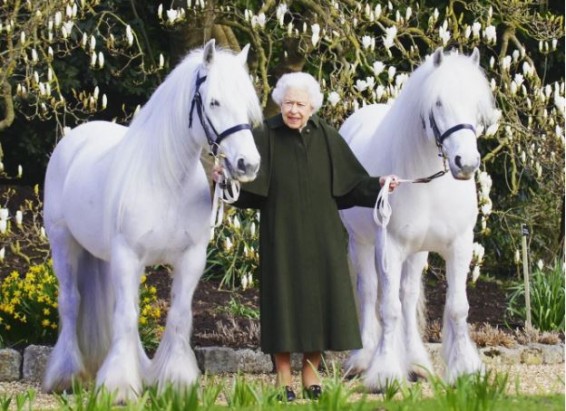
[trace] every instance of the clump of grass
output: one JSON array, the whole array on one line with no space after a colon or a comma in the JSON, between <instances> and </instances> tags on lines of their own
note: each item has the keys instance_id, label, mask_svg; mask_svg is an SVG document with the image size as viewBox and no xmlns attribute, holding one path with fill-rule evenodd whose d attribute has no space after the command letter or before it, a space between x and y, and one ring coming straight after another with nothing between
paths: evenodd
<instances>
[{"instance_id":1,"label":"clump of grass","mask_svg":"<svg viewBox=\"0 0 566 411\"><path fill-rule=\"evenodd\" d=\"M565 321L565 285L564 266L562 261L558 261L549 269L542 268L537 267L532 274L530 284L530 293L532 326L542 331L564 331ZM525 322L526 319L525 287L524 282L519 282L509 287L508 300L508 306L507 310L508 316L519 318Z\"/></svg>"}]
</instances>

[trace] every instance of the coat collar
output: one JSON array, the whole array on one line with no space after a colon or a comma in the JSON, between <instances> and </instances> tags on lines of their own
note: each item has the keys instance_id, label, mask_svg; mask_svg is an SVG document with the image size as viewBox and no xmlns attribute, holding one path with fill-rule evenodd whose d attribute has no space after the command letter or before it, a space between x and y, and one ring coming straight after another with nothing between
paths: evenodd
<instances>
[{"instance_id":1,"label":"coat collar","mask_svg":"<svg viewBox=\"0 0 566 411\"><path fill-rule=\"evenodd\" d=\"M285 126L282 115L281 113L278 114L266 120L266 123L270 129L274 129L279 128ZM307 124L316 127L314 128L319 128L320 126L320 118L315 114L313 114L308 121Z\"/></svg>"}]
</instances>

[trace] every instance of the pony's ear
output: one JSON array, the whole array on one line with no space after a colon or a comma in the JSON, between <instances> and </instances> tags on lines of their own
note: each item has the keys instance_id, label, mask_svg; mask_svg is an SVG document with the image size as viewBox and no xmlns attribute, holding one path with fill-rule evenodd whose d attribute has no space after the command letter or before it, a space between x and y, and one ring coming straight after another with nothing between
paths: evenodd
<instances>
[{"instance_id":1,"label":"pony's ear","mask_svg":"<svg viewBox=\"0 0 566 411\"><path fill-rule=\"evenodd\" d=\"M433 55L433 63L435 67L439 67L443 60L443 51L442 47L438 47L440 48L437 48Z\"/></svg>"},{"instance_id":2,"label":"pony's ear","mask_svg":"<svg viewBox=\"0 0 566 411\"><path fill-rule=\"evenodd\" d=\"M250 47L250 45L249 43L245 45L241 51L237 56L242 65L246 65L247 61L247 59Z\"/></svg>"},{"instance_id":3,"label":"pony's ear","mask_svg":"<svg viewBox=\"0 0 566 411\"><path fill-rule=\"evenodd\" d=\"M480 62L480 52L478 48L476 47L474 47L471 57L473 63L479 66Z\"/></svg>"},{"instance_id":4,"label":"pony's ear","mask_svg":"<svg viewBox=\"0 0 566 411\"><path fill-rule=\"evenodd\" d=\"M208 41L204 47L203 60L204 65L207 66L211 65L214 60L215 52L215 39L212 39Z\"/></svg>"}]
</instances>

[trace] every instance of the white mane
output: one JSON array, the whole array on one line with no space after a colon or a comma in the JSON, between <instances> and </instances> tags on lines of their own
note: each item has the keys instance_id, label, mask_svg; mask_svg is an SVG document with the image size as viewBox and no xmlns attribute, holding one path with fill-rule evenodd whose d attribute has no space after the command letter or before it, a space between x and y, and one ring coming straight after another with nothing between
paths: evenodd
<instances>
[{"instance_id":1,"label":"white mane","mask_svg":"<svg viewBox=\"0 0 566 411\"><path fill-rule=\"evenodd\" d=\"M439 165L428 162L429 154L417 150L436 150L435 144L416 144L410 140L418 138L427 138L423 129L424 122L429 122L429 115L434 105L440 102L445 107L461 108L468 104L478 104L473 109L478 115L478 124L492 124L494 104L489 84L482 71L469 57L456 54L444 55L440 66L434 66L433 58L429 58L413 72L392 105L388 113L379 126L379 130L389 130L388 133L377 131L381 138L372 140L375 146L370 151L374 153L384 152L379 146L387 145L388 154L375 162L377 169L369 170L381 174L405 171L407 178L422 177L422 174L412 175L413 170L436 172ZM403 137L410 141L402 141Z\"/></svg>"},{"instance_id":2,"label":"white mane","mask_svg":"<svg viewBox=\"0 0 566 411\"><path fill-rule=\"evenodd\" d=\"M246 69L232 52L217 49L211 66L205 68L203 64L203 50L199 49L192 52L173 70L156 90L131 123L124 137L116 148L107 189L107 212L117 212L117 223L119 224L126 202L134 202L142 187L167 187L173 195L178 194L182 176L200 162L200 151L208 143L203 136L195 137L195 130L200 130L199 117L194 109L192 128L189 128L189 117L198 72L200 76L206 75L207 79L200 87L205 111L213 97L224 104L236 105L245 108L250 123L257 124L262 121L262 110ZM111 210L112 204L117 205L117 210Z\"/></svg>"}]
</instances>

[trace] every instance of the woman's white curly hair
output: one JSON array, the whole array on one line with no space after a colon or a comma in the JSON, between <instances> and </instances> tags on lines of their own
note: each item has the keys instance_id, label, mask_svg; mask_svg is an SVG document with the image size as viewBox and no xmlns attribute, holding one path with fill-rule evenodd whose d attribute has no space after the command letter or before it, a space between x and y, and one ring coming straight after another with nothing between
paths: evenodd
<instances>
[{"instance_id":1,"label":"woman's white curly hair","mask_svg":"<svg viewBox=\"0 0 566 411\"><path fill-rule=\"evenodd\" d=\"M313 113L317 112L322 105L324 97L320 89L320 86L316 79L310 74L302 72L295 72L282 75L278 81L272 93L272 99L277 105L281 106L284 96L288 89L297 89L305 91L308 93L310 102L313 108Z\"/></svg>"}]
</instances>

